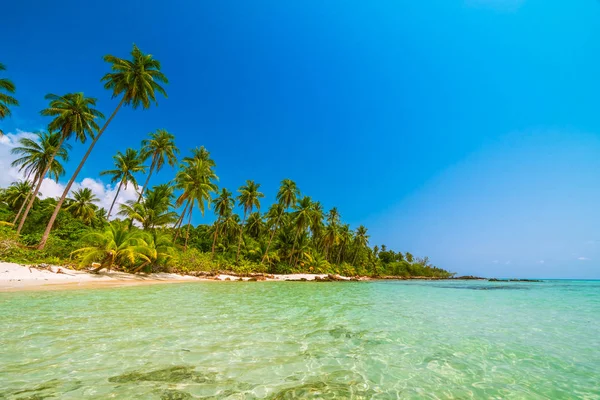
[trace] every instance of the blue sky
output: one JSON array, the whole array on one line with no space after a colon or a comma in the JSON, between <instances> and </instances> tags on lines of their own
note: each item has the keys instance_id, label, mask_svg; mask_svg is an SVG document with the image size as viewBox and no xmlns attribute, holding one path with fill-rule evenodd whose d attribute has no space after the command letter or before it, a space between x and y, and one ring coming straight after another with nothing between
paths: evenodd
<instances>
[{"instance_id":1,"label":"blue sky","mask_svg":"<svg viewBox=\"0 0 600 400\"><path fill-rule=\"evenodd\" d=\"M160 60L169 79L168 97L148 111L123 110L114 120L79 178L99 179L98 172L111 166L111 156L119 149L138 145L148 132L164 127L175 134L182 150L205 144L217 162L221 185L234 190L249 178L261 183L270 203L282 178L293 178L304 193L340 210L344 219L354 226L362 223L368 226L372 244L384 243L395 249L430 256L435 264L462 273L496 276L600 278L600 178L600 77L600 3L592 0L577 2L550 0L304 1L213 2L201 1L121 1L86 2L72 1L10 2L4 6L3 28L7 35L0 57L17 86L20 103L12 118L0 122L5 132L34 131L48 123L37 114L45 105L44 94L80 91L99 100L99 108L108 115L116 105L98 80L108 69L100 58L107 53L125 57L134 43ZM153 183L171 179L173 171L165 169ZM78 160L84 148L78 144L71 159Z\"/></svg>"}]
</instances>

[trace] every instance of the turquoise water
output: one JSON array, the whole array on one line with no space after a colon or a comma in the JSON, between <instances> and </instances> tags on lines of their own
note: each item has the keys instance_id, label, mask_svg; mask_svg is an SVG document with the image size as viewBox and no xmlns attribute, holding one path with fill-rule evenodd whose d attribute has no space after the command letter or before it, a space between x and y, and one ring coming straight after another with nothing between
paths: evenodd
<instances>
[{"instance_id":1,"label":"turquoise water","mask_svg":"<svg viewBox=\"0 0 600 400\"><path fill-rule=\"evenodd\" d=\"M288 399L295 398L436 399L558 399L569 398L600 399L600 281L548 281L540 283L499 283L466 281L410 282L302 283L280 282L201 283L51 292L0 293L0 398L13 399L208 399Z\"/></svg>"}]
</instances>

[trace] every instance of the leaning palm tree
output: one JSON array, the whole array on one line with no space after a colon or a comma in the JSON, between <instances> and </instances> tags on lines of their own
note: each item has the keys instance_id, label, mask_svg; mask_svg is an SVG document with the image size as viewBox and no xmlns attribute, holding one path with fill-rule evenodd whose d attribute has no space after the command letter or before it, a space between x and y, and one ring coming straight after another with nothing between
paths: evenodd
<instances>
[{"instance_id":1,"label":"leaning palm tree","mask_svg":"<svg viewBox=\"0 0 600 400\"><path fill-rule=\"evenodd\" d=\"M127 189L128 184L132 184L137 191L138 187L134 173L145 172L146 168L143 164L142 166L143 161L136 150L128 148L124 154L119 151L113 157L115 169L100 172L100 175L111 175L111 183L119 183L117 191L109 209L107 218L110 218L114 205L122 188Z\"/></svg>"},{"instance_id":2,"label":"leaning palm tree","mask_svg":"<svg viewBox=\"0 0 600 400\"><path fill-rule=\"evenodd\" d=\"M215 213L217 216L217 220L215 223L215 228L211 252L211 259L214 259L215 250L215 246L219 232L220 226L224 221L226 217L231 213L235 203L234 199L232 197L232 193L225 188L223 188L219 196L213 199L214 209Z\"/></svg>"},{"instance_id":3,"label":"leaning palm tree","mask_svg":"<svg viewBox=\"0 0 600 400\"><path fill-rule=\"evenodd\" d=\"M191 164L189 164L180 171L178 173L175 179L177 188L183 190L183 192L176 201L176 207L186 203L183 215L187 209L188 217L187 237L185 241L184 250L186 250L189 237L189 231L191 224L193 210L196 203L203 217L206 206L210 207L211 201L211 193L217 192L217 187L214 182L217 178L210 164L201 160L196 160Z\"/></svg>"},{"instance_id":4,"label":"leaning palm tree","mask_svg":"<svg viewBox=\"0 0 600 400\"><path fill-rule=\"evenodd\" d=\"M17 100L10 95L15 94L16 88L12 81L3 77L0 81L0 119L3 119L11 115L10 106L18 106L19 104ZM0 71L6 70L5 64L0 63ZM0 128L0 136L3 136L3 132Z\"/></svg>"},{"instance_id":5,"label":"leaning palm tree","mask_svg":"<svg viewBox=\"0 0 600 400\"><path fill-rule=\"evenodd\" d=\"M96 216L96 211L99 207L94 203L100 201L89 188L83 188L73 192L73 198L67 208L65 209L71 212L74 217L81 220L84 224L89 225Z\"/></svg>"},{"instance_id":6,"label":"leaning palm tree","mask_svg":"<svg viewBox=\"0 0 600 400\"><path fill-rule=\"evenodd\" d=\"M263 193L259 192L260 185L251 180L247 180L245 185L237 189L240 194L237 198L239 206L243 208L244 212L244 216L242 222L242 227L240 231L236 256L236 263L238 263L243 233L243 227L245 224L247 214L252 212L254 207L258 210L260 210L260 198L264 197Z\"/></svg>"},{"instance_id":7,"label":"leaning palm tree","mask_svg":"<svg viewBox=\"0 0 600 400\"><path fill-rule=\"evenodd\" d=\"M59 211L73 184L95 145L119 110L124 105L129 105L136 109L140 106L146 110L153 103L157 104L156 91L166 97L166 93L160 83L168 83L168 79L160 70L161 66L159 61L155 59L151 55L142 53L135 44L131 53L131 60L126 60L110 55L104 57L105 61L112 64L111 68L112 72L106 74L102 79L105 83L105 89L111 90L113 98L121 96L121 100L111 115L106 121L104 125L98 132L68 183L52 214L38 247L40 250L44 248Z\"/></svg>"},{"instance_id":8,"label":"leaning palm tree","mask_svg":"<svg viewBox=\"0 0 600 400\"><path fill-rule=\"evenodd\" d=\"M300 193L295 182L290 179L285 179L281 181L281 183L277 195L278 204L279 204L286 210L294 204L295 204ZM268 244L263 257L260 263L264 263L265 259L268 255L271 244L276 232L279 227L282 213L280 213L275 224L270 236Z\"/></svg>"},{"instance_id":9,"label":"leaning palm tree","mask_svg":"<svg viewBox=\"0 0 600 400\"><path fill-rule=\"evenodd\" d=\"M166 162L173 167L177 164L177 154L179 153L179 149L175 146L175 136L164 129L159 129L155 132L150 134L150 138L142 140L142 148L140 152L140 156L142 160L152 159L147 178L139 195L137 202L140 202L154 171L159 172L165 163Z\"/></svg>"},{"instance_id":10,"label":"leaning palm tree","mask_svg":"<svg viewBox=\"0 0 600 400\"><path fill-rule=\"evenodd\" d=\"M81 93L69 93L63 96L59 96L52 94L48 94L45 98L50 101L49 107L41 111L41 115L53 117L48 127L48 131L60 133L60 139L55 153L51 156L50 163L55 156L57 151L61 148L63 143L74 135L77 140L84 144L88 136L93 137L93 134L98 128L96 120L100 118L104 118L103 114L95 109L96 99L92 98L87 98ZM33 199L36 195L46 174L47 170L42 172L32 198L25 209L21 218L17 232L19 233L24 223L33 204Z\"/></svg>"},{"instance_id":11,"label":"leaning palm tree","mask_svg":"<svg viewBox=\"0 0 600 400\"><path fill-rule=\"evenodd\" d=\"M61 141L61 135L59 132L49 133L36 133L37 140L25 137L19 140L20 146L12 149L10 153L21 156L13 161L11 165L17 167L29 177L33 178L32 183L36 182L34 189L29 197L23 204L14 222L14 224L20 216L20 222L16 233L20 233L27 215L39 193L40 188L44 178L48 175L48 177L56 181L64 174L64 169L60 161L68 161L68 151L71 147L70 145Z\"/></svg>"}]
</instances>

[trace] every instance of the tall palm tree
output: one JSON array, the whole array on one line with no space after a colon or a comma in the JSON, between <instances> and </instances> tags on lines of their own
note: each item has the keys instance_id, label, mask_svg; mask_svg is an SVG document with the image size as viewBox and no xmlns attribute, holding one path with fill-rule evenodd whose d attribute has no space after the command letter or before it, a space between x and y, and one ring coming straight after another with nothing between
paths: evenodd
<instances>
[{"instance_id":1,"label":"tall palm tree","mask_svg":"<svg viewBox=\"0 0 600 400\"><path fill-rule=\"evenodd\" d=\"M93 134L98 128L96 120L100 118L104 118L103 114L95 109L96 99L86 97L81 93L69 93L63 96L59 96L52 94L48 94L45 98L50 101L49 107L41 111L41 115L53 117L48 127L48 131L60 133L60 139L56 148L56 152L51 156L50 163L65 141L69 139L74 135L76 139L82 143L86 142L87 136L93 137ZM33 201L46 174L47 170L42 172L32 198L25 209L21 218L17 232L19 233L24 223L33 204Z\"/></svg>"},{"instance_id":2,"label":"tall palm tree","mask_svg":"<svg viewBox=\"0 0 600 400\"><path fill-rule=\"evenodd\" d=\"M16 88L12 81L3 77L0 81L0 119L3 119L11 115L10 106L18 106L19 104L17 100L10 95L15 94ZM0 71L7 70L4 64L0 63ZM4 134L0 128L0 137Z\"/></svg>"},{"instance_id":3,"label":"tall palm tree","mask_svg":"<svg viewBox=\"0 0 600 400\"><path fill-rule=\"evenodd\" d=\"M109 210L107 218L110 218L114 205L123 186L127 190L128 184L132 184L137 191L138 187L134 174L136 173L145 172L146 166L142 165L143 161L136 150L128 148L124 154L119 151L113 157L115 169L100 172L100 175L112 175L111 183L119 182L118 188Z\"/></svg>"},{"instance_id":4,"label":"tall palm tree","mask_svg":"<svg viewBox=\"0 0 600 400\"><path fill-rule=\"evenodd\" d=\"M310 197L304 196L298 203L294 210L297 210L292 213L292 218L294 226L295 232L295 237L289 262L291 265L298 236L302 233L303 234L312 221L313 203ZM294 268L297 261L299 259L295 259Z\"/></svg>"},{"instance_id":5,"label":"tall palm tree","mask_svg":"<svg viewBox=\"0 0 600 400\"><path fill-rule=\"evenodd\" d=\"M89 188L83 188L73 192L73 199L68 203L70 203L66 208L66 210L70 211L74 217L81 220L85 224L89 225L96 216L96 211L99 207L95 203L99 201L99 200Z\"/></svg>"},{"instance_id":6,"label":"tall palm tree","mask_svg":"<svg viewBox=\"0 0 600 400\"><path fill-rule=\"evenodd\" d=\"M276 197L279 204L286 210L294 204L295 204L300 193L295 182L290 179L285 179L281 181L279 190ZM274 236L276 232L279 227L282 213L278 215L277 221L271 234L269 240L265 253L261 261L263 263L268 253Z\"/></svg>"},{"instance_id":7,"label":"tall palm tree","mask_svg":"<svg viewBox=\"0 0 600 400\"><path fill-rule=\"evenodd\" d=\"M330 252L339 241L339 236L338 229L337 225L333 224L329 224L325 227L325 231L323 237L323 242L325 249L325 258L331 262L331 258L329 256Z\"/></svg>"},{"instance_id":8,"label":"tall palm tree","mask_svg":"<svg viewBox=\"0 0 600 400\"><path fill-rule=\"evenodd\" d=\"M360 225L356 230L354 237L354 243L356 247L355 252L352 263L354 265L356 261L356 258L360 249L368 246L369 239L369 235L367 235L367 228L362 225Z\"/></svg>"},{"instance_id":9,"label":"tall palm tree","mask_svg":"<svg viewBox=\"0 0 600 400\"><path fill-rule=\"evenodd\" d=\"M217 218L212 246L211 256L214 260L215 248L216 242L220 227L227 215L231 214L233 208L235 204L235 202L232 196L232 193L225 188L222 188L221 192L218 197L213 199L214 209Z\"/></svg>"},{"instance_id":10,"label":"tall palm tree","mask_svg":"<svg viewBox=\"0 0 600 400\"><path fill-rule=\"evenodd\" d=\"M205 161L211 168L216 166L215 162L211 159L209 151L203 146L200 147L197 147L191 150L192 156L185 157L183 160L185 163L190 164L197 160Z\"/></svg>"},{"instance_id":11,"label":"tall palm tree","mask_svg":"<svg viewBox=\"0 0 600 400\"><path fill-rule=\"evenodd\" d=\"M188 216L188 221L187 234L184 249L187 250L187 242L189 238L189 231L191 224L193 209L196 201L203 217L205 210L205 205L210 207L211 201L211 193L217 192L217 185L213 182L217 177L209 163L201 160L194 160L177 173L176 179L176 187L184 191L178 198L176 202L176 206L180 206L185 203L187 203L185 210L187 210Z\"/></svg>"},{"instance_id":12,"label":"tall palm tree","mask_svg":"<svg viewBox=\"0 0 600 400\"><path fill-rule=\"evenodd\" d=\"M341 263L343 259L344 252L348 243L352 241L352 233L350 229L349 224L344 224L339 228L340 243L338 255L338 264L342 264Z\"/></svg>"},{"instance_id":13,"label":"tall palm tree","mask_svg":"<svg viewBox=\"0 0 600 400\"><path fill-rule=\"evenodd\" d=\"M139 195L137 202L140 202L154 171L159 172L162 168L166 161L170 166L174 167L177 162L177 154L179 153L179 149L175 146L175 136L164 129L159 129L155 132L150 134L150 138L142 140L142 148L140 152L140 156L144 161L150 158L152 159L147 178Z\"/></svg>"},{"instance_id":14,"label":"tall palm tree","mask_svg":"<svg viewBox=\"0 0 600 400\"><path fill-rule=\"evenodd\" d=\"M236 257L236 263L240 262L239 261L239 255L240 251L243 232L243 228L248 213L251 213L255 206L257 210L260 210L260 198L264 197L263 193L259 192L260 185L251 180L247 180L245 185L244 185L237 190L240 194L237 198L239 206L243 208L244 212L244 216L242 222L242 229L240 229L237 252Z\"/></svg>"},{"instance_id":15,"label":"tall palm tree","mask_svg":"<svg viewBox=\"0 0 600 400\"><path fill-rule=\"evenodd\" d=\"M60 161L68 161L68 151L72 146L61 141L61 135L59 132L49 133L36 133L37 141L29 138L21 138L18 142L22 145L12 149L10 153L22 156L12 162L12 166L17 166L29 176L34 176L33 182L36 182L34 189L29 198L23 211L19 211L20 219L16 233L20 233L28 213L38 195L42 182L46 175L51 179L58 181L59 177L64 174L64 169Z\"/></svg>"},{"instance_id":16,"label":"tall palm tree","mask_svg":"<svg viewBox=\"0 0 600 400\"><path fill-rule=\"evenodd\" d=\"M121 96L121 100L111 115L106 121L104 125L98 132L68 183L52 214L38 247L40 250L44 248L59 211L73 184L95 145L119 110L124 105L129 105L136 110L139 106L147 110L153 103L157 104L156 91L166 97L166 93L160 83L168 83L166 76L160 71L161 67L160 62L152 57L152 55L142 53L135 44L131 53L131 60L126 60L110 55L105 56L104 60L111 64L111 72L106 74L102 79L105 83L105 89L111 90L113 98Z\"/></svg>"}]
</instances>

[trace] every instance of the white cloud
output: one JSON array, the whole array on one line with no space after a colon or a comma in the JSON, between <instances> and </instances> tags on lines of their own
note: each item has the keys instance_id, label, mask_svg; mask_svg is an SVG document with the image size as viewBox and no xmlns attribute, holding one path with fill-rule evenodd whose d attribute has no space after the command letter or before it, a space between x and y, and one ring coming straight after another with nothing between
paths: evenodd
<instances>
[{"instance_id":1,"label":"white cloud","mask_svg":"<svg viewBox=\"0 0 600 400\"><path fill-rule=\"evenodd\" d=\"M4 173L0 174L0 187L6 187L16 181L25 179L25 175L16 168L10 165L17 157L11 154L11 150L19 145L18 140L25 137L36 138L35 134L17 130L17 133L8 133L0 138L0 171L7 171ZM118 187L103 183L100 179L85 177L80 181L76 181L71 188L71 192L83 188L89 188L99 199L97 205L108 210L113 200ZM56 198L61 196L65 188L65 184L45 178L42 183L40 190L43 198L51 197ZM137 194L131 184L127 189L122 189L116 202L113 212L113 217L118 211L118 204L123 203L128 200L132 200L137 199Z\"/></svg>"},{"instance_id":2,"label":"white cloud","mask_svg":"<svg viewBox=\"0 0 600 400\"><path fill-rule=\"evenodd\" d=\"M546 262L543 260L539 260L538 262L539 264L543 264Z\"/></svg>"},{"instance_id":3,"label":"white cloud","mask_svg":"<svg viewBox=\"0 0 600 400\"><path fill-rule=\"evenodd\" d=\"M586 261L590 260L589 258L585 257L578 257L577 259L581 261Z\"/></svg>"}]
</instances>

